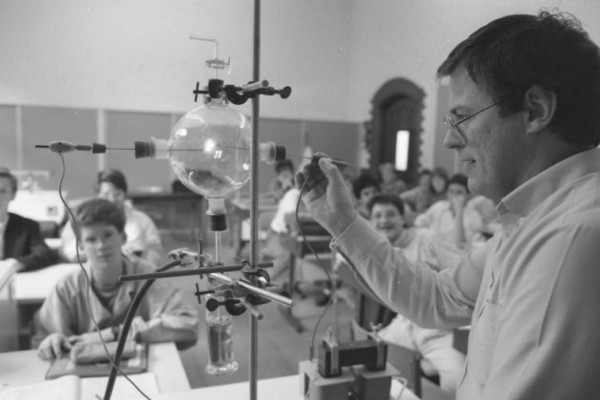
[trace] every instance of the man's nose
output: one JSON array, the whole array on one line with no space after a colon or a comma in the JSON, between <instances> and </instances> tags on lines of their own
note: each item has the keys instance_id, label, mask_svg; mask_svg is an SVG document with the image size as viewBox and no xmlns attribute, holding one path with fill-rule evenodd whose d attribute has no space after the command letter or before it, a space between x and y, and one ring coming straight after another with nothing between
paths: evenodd
<instances>
[{"instance_id":1,"label":"man's nose","mask_svg":"<svg viewBox=\"0 0 600 400\"><path fill-rule=\"evenodd\" d=\"M465 146L465 141L461 134L455 130L448 128L446 131L443 142L444 146L450 149L456 149L461 148Z\"/></svg>"}]
</instances>

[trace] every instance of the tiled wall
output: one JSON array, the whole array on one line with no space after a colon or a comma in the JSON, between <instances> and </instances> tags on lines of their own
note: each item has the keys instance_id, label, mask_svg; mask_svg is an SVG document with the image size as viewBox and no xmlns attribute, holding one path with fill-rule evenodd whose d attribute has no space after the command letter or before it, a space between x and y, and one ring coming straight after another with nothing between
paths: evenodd
<instances>
[{"instance_id":1,"label":"tiled wall","mask_svg":"<svg viewBox=\"0 0 600 400\"><path fill-rule=\"evenodd\" d=\"M0 164L12 169L50 171L50 178L40 180L44 189L57 189L62 171L62 165L59 155L46 149L35 148L35 145L46 145L52 141L63 140L79 144L104 143L111 147L133 148L134 141L143 141L153 137L167 139L173 126L180 116L168 113L151 113L105 110L3 105L0 109ZM94 192L94 182L96 171L106 167L120 168L126 174L131 192L142 191L153 185L169 191L174 177L166 160L135 159L132 151L110 150L104 155L95 155L88 152L73 152L64 154L66 174L63 186L70 199L90 195ZM358 158L360 124L346 122L324 121L308 121L269 118L260 120L260 142L273 141L285 147L289 156L297 166L303 151L304 137L308 137L308 142L314 150L321 151L356 165ZM269 181L274 177L273 166L261 164L259 177L260 189L265 191Z\"/></svg>"}]
</instances>

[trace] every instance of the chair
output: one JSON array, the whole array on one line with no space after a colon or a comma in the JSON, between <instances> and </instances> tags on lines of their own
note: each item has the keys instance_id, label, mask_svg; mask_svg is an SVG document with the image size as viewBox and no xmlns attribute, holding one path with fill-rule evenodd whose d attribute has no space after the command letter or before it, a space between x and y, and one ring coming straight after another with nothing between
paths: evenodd
<instances>
[{"instance_id":1,"label":"chair","mask_svg":"<svg viewBox=\"0 0 600 400\"><path fill-rule=\"evenodd\" d=\"M354 311L354 318L351 322L351 332L353 340L364 340L369 337L369 331L371 331L373 326L380 324L384 326L390 323L397 314L379 302L375 294L356 277L351 267L344 262L338 265L337 275L341 280L345 284L352 288L356 291L356 307ZM422 389L421 381L422 373L420 365L421 356L418 352L403 346L388 343L387 361L393 366L400 371L401 375L407 380L407 388L420 398Z\"/></svg>"},{"instance_id":2,"label":"chair","mask_svg":"<svg viewBox=\"0 0 600 400\"><path fill-rule=\"evenodd\" d=\"M331 235L313 219L307 215L300 215L297 222L293 213L286 216L286 221L290 229L290 233L281 243L290 251L289 266L289 273L287 287L291 298L296 290L298 292L296 275L298 263L298 259L308 260L319 263L324 263L326 268L331 268L332 254L329 246L331 239ZM299 334L305 330L300 322L293 314L291 308L281 308L283 314L286 319L296 330Z\"/></svg>"}]
</instances>

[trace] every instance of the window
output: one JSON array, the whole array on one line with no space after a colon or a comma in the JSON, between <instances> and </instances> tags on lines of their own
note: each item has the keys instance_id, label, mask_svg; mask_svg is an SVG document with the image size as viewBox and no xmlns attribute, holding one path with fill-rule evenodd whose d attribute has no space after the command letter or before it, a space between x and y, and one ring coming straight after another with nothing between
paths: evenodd
<instances>
[{"instance_id":1,"label":"window","mask_svg":"<svg viewBox=\"0 0 600 400\"><path fill-rule=\"evenodd\" d=\"M395 164L395 169L401 171L406 171L408 166L409 142L410 132L406 130L401 130L397 132L396 139Z\"/></svg>"}]
</instances>

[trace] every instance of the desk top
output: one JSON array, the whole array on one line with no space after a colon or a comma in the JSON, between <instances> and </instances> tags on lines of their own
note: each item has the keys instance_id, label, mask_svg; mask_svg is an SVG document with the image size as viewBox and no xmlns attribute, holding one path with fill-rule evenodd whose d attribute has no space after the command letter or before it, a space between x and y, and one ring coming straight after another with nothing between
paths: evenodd
<instances>
[{"instance_id":1,"label":"desk top","mask_svg":"<svg viewBox=\"0 0 600 400\"><path fill-rule=\"evenodd\" d=\"M249 382L241 382L232 384L213 386L195 389L185 392L175 394L162 394L154 398L154 400L187 400L208 399L231 400L237 400L249 398ZM300 375L289 376L260 380L257 382L257 398L264 400L303 400L304 396L302 392L303 388L303 378L301 379ZM401 384L393 380L390 399L395 399L401 389ZM418 397L407 389L403 393L402 400L418 400Z\"/></svg>"},{"instance_id":2,"label":"desk top","mask_svg":"<svg viewBox=\"0 0 600 400\"><path fill-rule=\"evenodd\" d=\"M2 290L11 280L16 273L16 260L12 259L6 260L0 260L0 290Z\"/></svg>"},{"instance_id":3,"label":"desk top","mask_svg":"<svg viewBox=\"0 0 600 400\"><path fill-rule=\"evenodd\" d=\"M134 204L136 200L151 199L166 199L170 200L185 199L195 199L200 200L204 197L200 195L193 192L149 192L151 191L142 192L138 191L129 193L128 196Z\"/></svg>"},{"instance_id":4,"label":"desk top","mask_svg":"<svg viewBox=\"0 0 600 400\"><path fill-rule=\"evenodd\" d=\"M231 204L236 208L242 211L250 211L251 207L250 197L240 197L231 199ZM273 211L277 210L278 204L271 199L266 199L262 201L259 197L258 211Z\"/></svg>"},{"instance_id":5,"label":"desk top","mask_svg":"<svg viewBox=\"0 0 600 400\"><path fill-rule=\"evenodd\" d=\"M81 267L76 263L70 263L66 264L58 264L34 271L18 273L14 278L15 290L15 298L17 302L21 304L30 303L42 303L56 283L59 280L64 276Z\"/></svg>"},{"instance_id":6,"label":"desk top","mask_svg":"<svg viewBox=\"0 0 600 400\"><path fill-rule=\"evenodd\" d=\"M159 343L150 345L149 350L148 371L154 373L160 393L180 392L190 390L190 385L177 350L174 343ZM50 364L37 357L37 350L21 351L0 353L0 388L24 386L44 381L45 374Z\"/></svg>"},{"instance_id":7,"label":"desk top","mask_svg":"<svg viewBox=\"0 0 600 400\"><path fill-rule=\"evenodd\" d=\"M9 211L37 221L52 221L58 224L63 220L65 213L65 209L59 195L58 191L50 190L38 190L34 191L22 190L17 191L15 199L9 203Z\"/></svg>"}]
</instances>

